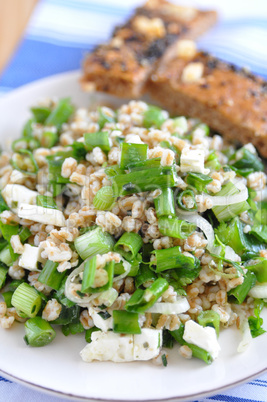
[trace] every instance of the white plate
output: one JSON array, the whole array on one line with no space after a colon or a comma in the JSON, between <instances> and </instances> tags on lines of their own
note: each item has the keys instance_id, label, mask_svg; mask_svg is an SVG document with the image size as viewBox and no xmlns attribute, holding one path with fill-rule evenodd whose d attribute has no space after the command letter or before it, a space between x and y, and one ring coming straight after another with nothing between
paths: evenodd
<instances>
[{"instance_id":1,"label":"white plate","mask_svg":"<svg viewBox=\"0 0 267 402\"><path fill-rule=\"evenodd\" d=\"M267 368L267 357L266 350L267 338L266 334L254 339L247 351L242 354L237 354L236 350L240 339L240 335L236 329L229 329L222 331L219 341L221 345L222 351L218 359L210 366L196 359L186 360L179 356L177 348L171 351L167 368L159 367L150 363L140 362L122 364L106 363L95 363L87 364L82 361L79 355L80 350L86 345L83 335L65 337L59 332L54 342L43 348L33 348L27 347L23 340L24 332L23 325L17 323L9 330L0 330L0 369L4 375L23 382L27 385L33 385L45 390L55 392L64 396L73 396L77 398L93 399L138 401L145 400L178 400L191 399L211 393L216 393L223 388L233 386L254 376L259 375ZM21 132L22 125L29 116L28 108L41 98L48 96L71 96L75 103L82 106L88 106L91 101L100 100L110 102L113 98L102 95L95 95L93 99L87 94L81 92L78 83L78 71L52 77L26 86L13 92L0 100L0 138L4 141L18 138ZM266 324L267 320L267 310L263 315Z\"/></svg>"}]
</instances>

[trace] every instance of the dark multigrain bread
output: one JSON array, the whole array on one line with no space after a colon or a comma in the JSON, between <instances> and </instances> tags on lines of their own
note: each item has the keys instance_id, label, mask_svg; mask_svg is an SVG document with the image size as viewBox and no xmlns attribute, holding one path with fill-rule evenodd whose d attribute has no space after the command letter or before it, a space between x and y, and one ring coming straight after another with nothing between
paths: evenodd
<instances>
[{"instance_id":1,"label":"dark multigrain bread","mask_svg":"<svg viewBox=\"0 0 267 402\"><path fill-rule=\"evenodd\" d=\"M258 149L262 156L267 157L267 82L244 69L240 69L230 64L219 60L204 52L199 52L190 60L175 56L163 59L157 69L151 76L147 88L152 98L156 100L164 107L176 115L185 115L198 118L223 135L233 141L244 143L252 142Z\"/></svg>"},{"instance_id":2,"label":"dark multigrain bread","mask_svg":"<svg viewBox=\"0 0 267 402\"><path fill-rule=\"evenodd\" d=\"M138 8L133 16L123 26L116 28L109 43L98 46L94 51L85 58L83 65L83 72L82 85L84 90L90 90L94 89L122 97L129 97L133 98L140 97L142 94L147 80L156 63L170 46L179 39L183 38L187 38L191 39L195 38L204 32L216 22L216 12L212 11L199 11L190 7L182 7L169 3L164 0L150 0L142 7Z\"/></svg>"}]
</instances>

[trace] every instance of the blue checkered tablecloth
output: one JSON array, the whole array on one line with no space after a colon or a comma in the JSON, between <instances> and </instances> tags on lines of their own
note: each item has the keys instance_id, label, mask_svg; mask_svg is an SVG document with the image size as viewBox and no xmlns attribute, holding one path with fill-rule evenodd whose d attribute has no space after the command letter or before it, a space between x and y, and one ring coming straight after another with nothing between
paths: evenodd
<instances>
[{"instance_id":1,"label":"blue checkered tablecloth","mask_svg":"<svg viewBox=\"0 0 267 402\"><path fill-rule=\"evenodd\" d=\"M23 38L12 59L0 77L0 96L17 87L50 75L80 68L81 62L85 53L92 50L95 45L106 40L116 24L123 22L130 14L134 6L141 1L135 0L41 0L36 7ZM216 27L211 30L199 40L199 46L221 58L249 68L254 72L267 78L267 0L245 0L241 1L225 0L221 2L215 0L181 1L181 3L191 4L205 8L216 8L220 15L220 20ZM241 402L267 402L267 373L259 378L240 386L200 400L203 401L213 400L218 401ZM0 377L0 402L37 402L59 402L65 400L51 395L46 395Z\"/></svg>"}]
</instances>

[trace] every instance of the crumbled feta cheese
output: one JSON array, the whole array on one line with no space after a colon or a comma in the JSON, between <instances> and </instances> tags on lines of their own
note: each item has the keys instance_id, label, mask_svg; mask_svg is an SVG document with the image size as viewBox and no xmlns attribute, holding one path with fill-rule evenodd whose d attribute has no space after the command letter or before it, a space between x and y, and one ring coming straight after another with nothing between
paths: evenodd
<instances>
[{"instance_id":1,"label":"crumbled feta cheese","mask_svg":"<svg viewBox=\"0 0 267 402\"><path fill-rule=\"evenodd\" d=\"M24 203L31 204L29 205L36 204L36 198L38 194L38 192L34 191L31 190L22 185L16 184L7 184L3 190L2 191L2 195L6 202L9 207L15 212L17 212L19 204Z\"/></svg>"},{"instance_id":2,"label":"crumbled feta cheese","mask_svg":"<svg viewBox=\"0 0 267 402\"><path fill-rule=\"evenodd\" d=\"M62 212L56 209L49 208L45 208L40 206L32 205L25 203L23 203L19 205L18 212L18 216L21 218L27 219L48 225L60 226L65 226L65 218Z\"/></svg>"},{"instance_id":3,"label":"crumbled feta cheese","mask_svg":"<svg viewBox=\"0 0 267 402\"><path fill-rule=\"evenodd\" d=\"M113 318L112 316L106 319L104 319L98 314L100 311L101 310L93 307L90 307L89 310L89 314L92 318L95 326L100 329L104 332L107 332L108 330L113 328Z\"/></svg>"},{"instance_id":4,"label":"crumbled feta cheese","mask_svg":"<svg viewBox=\"0 0 267 402\"><path fill-rule=\"evenodd\" d=\"M133 361L133 335L123 335L114 333L111 331L107 332L97 331L92 333L92 342L86 345L84 349L80 353L83 360L87 362L91 362L94 360L102 361L125 362Z\"/></svg>"},{"instance_id":5,"label":"crumbled feta cheese","mask_svg":"<svg viewBox=\"0 0 267 402\"><path fill-rule=\"evenodd\" d=\"M92 342L85 346L85 347L80 353L83 360L87 362L90 362L94 360L104 361L127 362L137 360L150 360L158 355L162 346L162 331L153 329L143 328L141 335L132 335L118 334L111 331L105 332L97 331L92 334Z\"/></svg>"},{"instance_id":6,"label":"crumbled feta cheese","mask_svg":"<svg viewBox=\"0 0 267 402\"><path fill-rule=\"evenodd\" d=\"M32 246L29 244L25 244L24 246L24 250L22 254L19 259L19 266L23 268L27 269L31 271L38 271L38 262L41 261L40 251L39 247Z\"/></svg>"},{"instance_id":7,"label":"crumbled feta cheese","mask_svg":"<svg viewBox=\"0 0 267 402\"><path fill-rule=\"evenodd\" d=\"M182 151L181 156L180 162L181 164L180 168L181 172L193 172L206 174L210 171L204 167L204 161L205 155L204 150L200 149L195 149L193 150L188 147L184 147Z\"/></svg>"},{"instance_id":8,"label":"crumbled feta cheese","mask_svg":"<svg viewBox=\"0 0 267 402\"><path fill-rule=\"evenodd\" d=\"M185 323L185 328L183 338L186 342L191 343L205 350L210 353L213 359L217 358L221 349L219 343L218 343L215 329L211 327L203 327L192 320L190 320Z\"/></svg>"},{"instance_id":9,"label":"crumbled feta cheese","mask_svg":"<svg viewBox=\"0 0 267 402\"><path fill-rule=\"evenodd\" d=\"M134 360L149 360L157 356L160 352L162 345L162 330L158 330L154 329L144 328L140 335L134 335Z\"/></svg>"}]
</instances>

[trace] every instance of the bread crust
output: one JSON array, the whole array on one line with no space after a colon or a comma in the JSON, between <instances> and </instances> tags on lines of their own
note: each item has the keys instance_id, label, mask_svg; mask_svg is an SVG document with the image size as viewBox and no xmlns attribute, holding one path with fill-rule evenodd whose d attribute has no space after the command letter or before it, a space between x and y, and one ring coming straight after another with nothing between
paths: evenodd
<instances>
[{"instance_id":1,"label":"bread crust","mask_svg":"<svg viewBox=\"0 0 267 402\"><path fill-rule=\"evenodd\" d=\"M176 115L184 115L198 118L230 140L240 143L246 143L251 142L255 145L262 156L267 157L267 82L243 69L222 61L204 52L198 52L193 59L187 60L177 57L169 58L167 62L163 58L157 69L151 76L147 88L152 98L156 100L164 107ZM202 77L194 82L183 82L183 75L184 69L190 63L201 63L203 67Z\"/></svg>"},{"instance_id":2,"label":"bread crust","mask_svg":"<svg viewBox=\"0 0 267 402\"><path fill-rule=\"evenodd\" d=\"M84 90L90 90L94 89L122 97L139 98L144 92L145 85L152 70L168 48L178 40L184 38L194 39L211 27L216 21L216 12L212 11L201 11L187 7L180 7L172 4L164 0L149 0L143 7L137 8L135 14L123 25L115 29L112 37L108 44L104 44L99 46L90 54L85 59L83 63L83 76L81 82Z\"/></svg>"}]
</instances>

